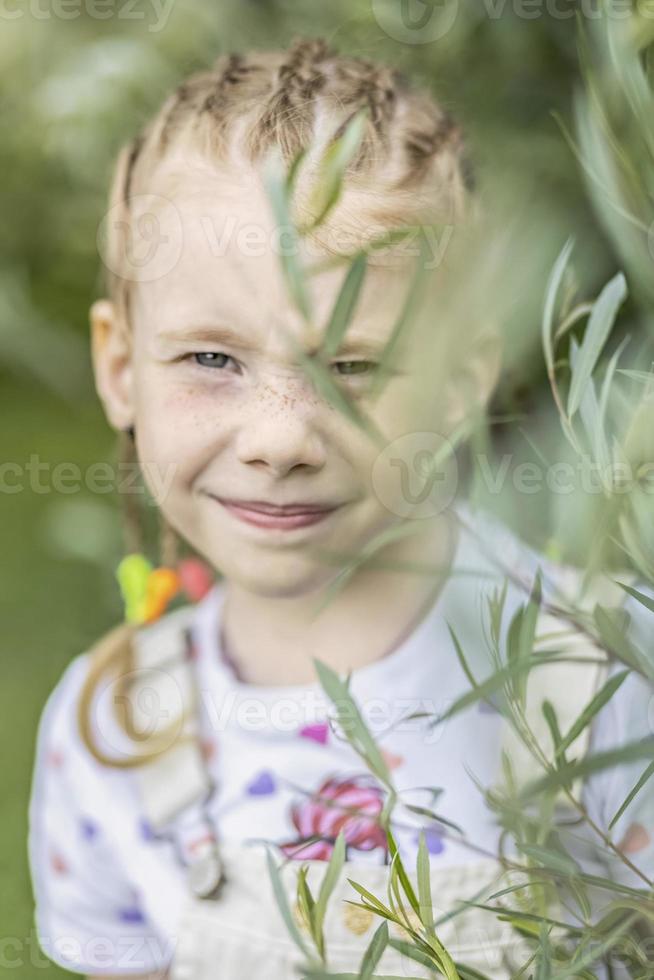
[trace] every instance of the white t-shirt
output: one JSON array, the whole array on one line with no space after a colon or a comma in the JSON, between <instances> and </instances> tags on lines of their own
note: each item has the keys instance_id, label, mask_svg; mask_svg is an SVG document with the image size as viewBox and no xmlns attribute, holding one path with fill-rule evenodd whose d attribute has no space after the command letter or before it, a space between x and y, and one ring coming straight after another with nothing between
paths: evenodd
<instances>
[{"instance_id":1,"label":"white t-shirt","mask_svg":"<svg viewBox=\"0 0 654 980\"><path fill-rule=\"evenodd\" d=\"M65 968L90 975L141 973L163 967L174 953L181 908L186 896L186 874L177 844L154 835L142 812L134 771L104 768L89 755L77 730L76 700L88 667L88 652L72 660L46 704L39 728L30 810L29 853L36 900L36 925L43 952ZM456 656L448 624L453 628L478 679L492 671L486 644L489 627L487 599L505 580L487 556L487 548L530 587L539 566L546 582L555 580L557 567L525 546L496 521L463 507L458 511L476 532L461 531L451 575L428 614L401 645L384 658L352 672L350 689L387 761L404 802L428 807L461 829L429 830L426 837L433 864L461 864L497 852L498 830L475 781L488 786L499 772L501 717L491 705L477 703L434 729L425 717L405 720L412 713L438 714L470 687ZM219 836L242 840L264 839L291 850L312 833L335 837L333 810L309 798L313 793L362 809L361 819L347 823L348 859L381 862L384 851L369 815L379 812L379 791L360 757L329 727L330 703L319 684L267 687L241 683L220 647L220 625L225 583L219 582L194 609L193 632L201 690L203 746L216 789L208 805ZM591 729L591 751L598 751L651 735L654 727L654 686L633 672L595 719ZM645 786L618 822L611 835L645 873L654 878L654 792ZM622 768L597 772L586 781L583 799L593 819L604 829L648 763L639 761ZM421 817L404 808L394 828L403 857L414 868ZM648 612L636 602L627 603L644 650L649 628ZM527 595L509 582L502 631ZM611 874L624 883L642 888L642 880L616 859ZM298 850L297 858L330 858L329 842ZM610 673L624 668L616 661Z\"/></svg>"}]
</instances>

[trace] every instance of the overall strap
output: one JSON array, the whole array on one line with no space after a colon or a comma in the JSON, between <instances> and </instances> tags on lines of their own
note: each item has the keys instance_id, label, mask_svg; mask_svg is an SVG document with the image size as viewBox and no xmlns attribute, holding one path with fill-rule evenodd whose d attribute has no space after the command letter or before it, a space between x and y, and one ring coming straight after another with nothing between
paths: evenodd
<instances>
[{"instance_id":1,"label":"overall strap","mask_svg":"<svg viewBox=\"0 0 654 980\"><path fill-rule=\"evenodd\" d=\"M132 708L136 724L153 733L154 722L157 733L163 730L170 732L170 747L160 756L135 768L134 773L139 789L145 816L154 831L161 831L183 811L206 798L210 790L198 735L197 700L191 658L193 651L190 633L194 611L194 606L185 606L136 631L135 658L136 685L132 685Z\"/></svg>"}]
</instances>

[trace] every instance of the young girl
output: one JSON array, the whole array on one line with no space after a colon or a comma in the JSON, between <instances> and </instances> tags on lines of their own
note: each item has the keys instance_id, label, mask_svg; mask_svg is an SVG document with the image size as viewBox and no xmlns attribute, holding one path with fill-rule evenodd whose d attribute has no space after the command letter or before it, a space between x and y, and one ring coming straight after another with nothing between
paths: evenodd
<instances>
[{"instance_id":1,"label":"young girl","mask_svg":"<svg viewBox=\"0 0 654 980\"><path fill-rule=\"evenodd\" d=\"M300 954L278 909L266 861L266 844L287 861L281 874L299 938L312 945L295 902L295 870L307 863L314 895L343 830L346 862L324 920L329 968L355 972L380 920L344 901L357 899L348 877L384 898L390 845L379 819L386 792L334 722L333 706L319 681L317 663L350 680L349 691L366 721L399 798L393 834L406 866L415 869L421 831L428 850L436 915L496 884L501 831L481 792L496 783L511 730L490 699L429 725L471 687L455 650L454 635L479 679L489 670L490 603L505 589L498 648L541 567L546 596L556 597L574 577L522 546L507 530L458 499L451 461L423 492L415 486L416 460L433 454L473 407L484 407L498 374L496 346L474 334L447 339L441 332L435 304L386 361L383 388L376 389L380 363L411 286L406 256L372 251L351 324L328 357L331 384L383 434L382 447L311 380L302 360L321 347L346 266L324 262L309 279L306 318L292 293L292 263L356 252L381 230L432 219L456 225L468 211L471 184L460 129L431 96L385 66L337 54L320 39L297 39L287 51L230 55L182 85L119 158L112 192L107 253L110 298L97 301L91 311L95 382L110 422L133 452L163 517L161 568L151 574L149 606L131 597L127 623L71 663L46 706L40 727L30 817L30 852L40 944L56 963L87 976L138 975L224 980L295 977ZM312 152L296 175L295 213L309 223L316 215L312 164L363 107L368 111L361 142L348 168L341 196L311 236L282 240L266 187L268 152L277 147L288 165L306 145ZM473 909L440 925L438 934L456 959L492 977L508 977L524 960L516 932L492 915ZM644 888L654 875L652 801L645 791L623 814L613 831L616 848L584 856L588 867L602 859L623 882ZM634 673L573 745L578 756L648 735L651 687ZM593 648L590 663L559 665L545 692L568 727L601 684L623 665L600 663ZM583 804L600 835L641 772L637 764L595 774L582 786ZM404 976L433 976L421 965L389 946L376 972ZM206 586L199 564L176 564L177 534L217 571L217 583ZM144 576L143 559L133 555L120 573L127 595ZM165 613L166 600L191 573L193 601ZM517 775L521 749L513 744Z\"/></svg>"}]
</instances>

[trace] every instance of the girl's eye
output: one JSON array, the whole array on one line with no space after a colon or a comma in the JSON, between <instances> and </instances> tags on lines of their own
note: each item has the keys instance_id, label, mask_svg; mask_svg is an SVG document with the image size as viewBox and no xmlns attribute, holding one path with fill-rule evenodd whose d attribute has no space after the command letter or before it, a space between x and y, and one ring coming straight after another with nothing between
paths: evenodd
<instances>
[{"instance_id":1,"label":"girl's eye","mask_svg":"<svg viewBox=\"0 0 654 980\"><path fill-rule=\"evenodd\" d=\"M193 354L195 361L202 366L214 368L221 368L225 366L225 361L231 360L230 356L219 352L201 352Z\"/></svg>"},{"instance_id":2,"label":"girl's eye","mask_svg":"<svg viewBox=\"0 0 654 980\"><path fill-rule=\"evenodd\" d=\"M345 376L360 375L366 373L371 373L377 366L375 362L364 360L353 360L349 361L336 362L335 367L338 368L345 368L345 371L338 372Z\"/></svg>"}]
</instances>

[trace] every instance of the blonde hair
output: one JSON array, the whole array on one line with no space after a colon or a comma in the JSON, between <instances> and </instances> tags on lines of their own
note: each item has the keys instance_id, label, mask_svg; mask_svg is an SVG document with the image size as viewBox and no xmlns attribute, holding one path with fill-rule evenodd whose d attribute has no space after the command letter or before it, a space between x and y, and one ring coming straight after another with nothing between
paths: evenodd
<instances>
[{"instance_id":1,"label":"blonde hair","mask_svg":"<svg viewBox=\"0 0 654 980\"><path fill-rule=\"evenodd\" d=\"M154 172L176 149L193 150L209 163L226 168L258 163L272 147L278 147L287 166L307 147L336 140L361 108L367 108L364 132L356 153L345 172L342 199L314 235L326 249L330 226L341 227L363 218L358 229L376 224L389 230L423 222L431 214L437 220L454 221L465 212L473 180L460 125L428 91L412 87L404 74L386 65L335 52L323 38L296 37L286 50L231 53L220 56L212 67L186 79L131 142L120 150L115 167L109 204L113 216L106 245L107 289L120 319L129 329L132 287L126 264L126 240L130 219L130 198L148 192ZM101 639L92 652L88 674L80 697L78 717L81 735L91 754L103 764L123 767L139 764L160 754L158 749L123 760L110 758L93 740L91 717L93 701L99 683L110 673L119 681L134 668L134 628L125 623ZM128 499L123 501L128 547L139 550L139 518ZM162 516L160 535L161 560L174 561L175 534ZM298 179L296 206L301 210L309 198L310 172L303 183ZM130 439L122 434L123 448L127 455L134 449ZM171 744L164 733L160 744Z\"/></svg>"}]
</instances>

